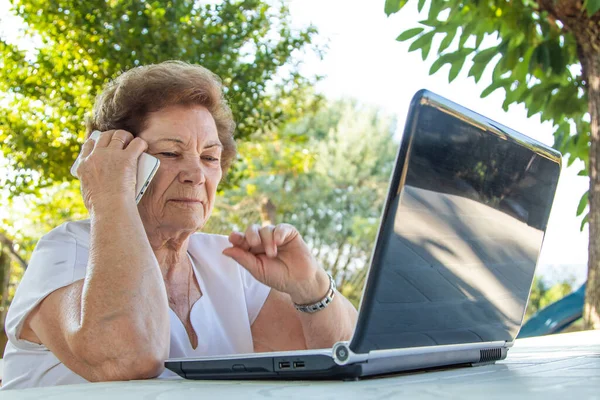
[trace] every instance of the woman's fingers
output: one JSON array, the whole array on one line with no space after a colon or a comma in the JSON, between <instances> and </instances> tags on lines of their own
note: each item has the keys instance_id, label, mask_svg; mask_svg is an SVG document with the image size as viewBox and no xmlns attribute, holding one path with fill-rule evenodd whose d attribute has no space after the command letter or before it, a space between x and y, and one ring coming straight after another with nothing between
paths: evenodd
<instances>
[{"instance_id":1,"label":"woman's fingers","mask_svg":"<svg viewBox=\"0 0 600 400\"><path fill-rule=\"evenodd\" d=\"M96 142L92 139L88 138L83 144L79 155L76 159L70 171L74 176L79 177L79 171L81 164L81 162L91 154L93 150Z\"/></svg>"},{"instance_id":2,"label":"woman's fingers","mask_svg":"<svg viewBox=\"0 0 600 400\"><path fill-rule=\"evenodd\" d=\"M251 247L246 240L244 234L234 231L229 236L229 240L231 244L244 250L245 251L249 251L250 247Z\"/></svg>"},{"instance_id":3,"label":"woman's fingers","mask_svg":"<svg viewBox=\"0 0 600 400\"><path fill-rule=\"evenodd\" d=\"M130 143L134 141L134 136L129 132L120 128L115 130L110 130L101 132L99 137L96 142L96 148L102 148L106 147L113 148L122 149L127 148Z\"/></svg>"},{"instance_id":4,"label":"woman's fingers","mask_svg":"<svg viewBox=\"0 0 600 400\"><path fill-rule=\"evenodd\" d=\"M277 255L277 251L273 236L274 227L272 226L261 227L255 224L247 227L247 228L244 234L237 232L232 232L229 237L229 240L233 246L254 254L266 253L268 257L274 257Z\"/></svg>"},{"instance_id":5,"label":"woman's fingers","mask_svg":"<svg viewBox=\"0 0 600 400\"><path fill-rule=\"evenodd\" d=\"M130 153L137 158L138 157L144 152L145 152L148 147L148 145L146 141L138 137L131 139L125 150L126 152Z\"/></svg>"},{"instance_id":6,"label":"woman's fingers","mask_svg":"<svg viewBox=\"0 0 600 400\"><path fill-rule=\"evenodd\" d=\"M262 241L259 232L260 226L256 224L248 226L245 232L245 239L250 246L250 249L253 253L264 252L264 249L262 245Z\"/></svg>"},{"instance_id":7,"label":"woman's fingers","mask_svg":"<svg viewBox=\"0 0 600 400\"><path fill-rule=\"evenodd\" d=\"M298 232L292 225L283 223L285 224L279 224L274 228L273 232L274 242L276 247L278 247L286 244L295 238L298 234Z\"/></svg>"},{"instance_id":8,"label":"woman's fingers","mask_svg":"<svg viewBox=\"0 0 600 400\"><path fill-rule=\"evenodd\" d=\"M108 145L108 147L120 149L127 147L130 142L134 139L133 135L129 132L123 130L117 129L119 130L115 130Z\"/></svg>"},{"instance_id":9,"label":"woman's fingers","mask_svg":"<svg viewBox=\"0 0 600 400\"><path fill-rule=\"evenodd\" d=\"M83 145L81 151L80 157L84 158L85 157L89 156L89 155L92 151L93 150L95 145L95 141L92 139L87 139Z\"/></svg>"},{"instance_id":10,"label":"woman's fingers","mask_svg":"<svg viewBox=\"0 0 600 400\"><path fill-rule=\"evenodd\" d=\"M224 255L231 258L239 264L248 270L255 278L259 279L260 272L260 266L259 261L255 255L250 252L238 247L234 246L235 247L230 247L223 250L222 253Z\"/></svg>"},{"instance_id":11,"label":"woman's fingers","mask_svg":"<svg viewBox=\"0 0 600 400\"><path fill-rule=\"evenodd\" d=\"M115 131L114 130L111 130L107 131L101 132L99 137L96 141L96 148L102 148L107 147L110 142Z\"/></svg>"},{"instance_id":12,"label":"woman's fingers","mask_svg":"<svg viewBox=\"0 0 600 400\"><path fill-rule=\"evenodd\" d=\"M319 268L312 256L311 252L303 241L295 227L288 224L261 227L257 225L248 226L244 233L232 232L228 238L233 246L223 250L223 255L229 257L244 267L258 280L266 285L299 299L312 298L312 292L321 291L321 286L315 289L306 285L313 285L316 272Z\"/></svg>"},{"instance_id":13,"label":"woman's fingers","mask_svg":"<svg viewBox=\"0 0 600 400\"><path fill-rule=\"evenodd\" d=\"M263 227L259 229L259 235L261 239L261 242L267 256L272 258L277 256L277 246L275 242L273 234L274 230L274 226L269 225Z\"/></svg>"},{"instance_id":14,"label":"woman's fingers","mask_svg":"<svg viewBox=\"0 0 600 400\"><path fill-rule=\"evenodd\" d=\"M229 236L229 240L233 247L230 247L223 250L222 254L231 258L246 269L256 278L260 280L264 278L264 270L261 274L261 265L259 259L257 258L258 248L262 253L262 247L258 233L258 225L252 225L247 228L244 235L243 233L233 231ZM250 236L251 240L255 245L250 244L248 239Z\"/></svg>"},{"instance_id":15,"label":"woman's fingers","mask_svg":"<svg viewBox=\"0 0 600 400\"><path fill-rule=\"evenodd\" d=\"M229 235L229 240L232 245L246 251L256 254L265 253L268 257L273 258L278 255L278 247L285 245L295 238L298 234L297 230L292 225L286 224L280 224L276 226L269 225L264 227L255 224L247 227L245 233L233 232Z\"/></svg>"}]
</instances>

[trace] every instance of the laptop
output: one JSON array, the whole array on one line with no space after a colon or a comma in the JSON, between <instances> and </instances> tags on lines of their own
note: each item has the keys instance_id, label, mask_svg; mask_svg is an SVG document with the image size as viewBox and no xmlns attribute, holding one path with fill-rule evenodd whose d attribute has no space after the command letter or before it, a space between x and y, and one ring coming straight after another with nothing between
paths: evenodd
<instances>
[{"instance_id":1,"label":"laptop","mask_svg":"<svg viewBox=\"0 0 600 400\"><path fill-rule=\"evenodd\" d=\"M523 319L561 168L561 153L528 137L426 90L421 90L413 97L402 137L366 279L354 334L349 342L340 342L330 349L244 354L213 357L168 359L164 365L186 379L352 379L411 370L489 363L505 358L517 335Z\"/></svg>"}]
</instances>

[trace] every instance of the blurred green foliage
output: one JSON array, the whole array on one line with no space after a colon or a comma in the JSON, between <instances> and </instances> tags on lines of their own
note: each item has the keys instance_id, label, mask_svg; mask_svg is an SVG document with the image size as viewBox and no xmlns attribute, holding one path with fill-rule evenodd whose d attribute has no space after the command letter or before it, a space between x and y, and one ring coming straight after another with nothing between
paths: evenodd
<instances>
[{"instance_id":1,"label":"blurred green foliage","mask_svg":"<svg viewBox=\"0 0 600 400\"><path fill-rule=\"evenodd\" d=\"M525 321L526 321L539 311L551 304L561 299L569 294L573 291L571 280L566 280L550 285L543 280L536 276L533 283L525 316Z\"/></svg>"},{"instance_id":2,"label":"blurred green foliage","mask_svg":"<svg viewBox=\"0 0 600 400\"><path fill-rule=\"evenodd\" d=\"M287 222L296 226L322 266L332 274L340 287L340 291L358 305L363 286L363 280L375 238L398 146L393 139L395 120L377 109L351 100L339 100L328 104L318 111L287 125L284 129L267 133L262 141L246 141L240 145L241 167L248 174L238 187L226 190L222 195L205 230L227 234L232 229L244 229L248 224L264 222L268 216L260 211L269 204L274 210L272 223Z\"/></svg>"},{"instance_id":3,"label":"blurred green foliage","mask_svg":"<svg viewBox=\"0 0 600 400\"><path fill-rule=\"evenodd\" d=\"M238 124L237 137L242 140L302 114L306 96L318 78L302 76L298 69L302 52L321 52L311 44L316 31L312 26L304 30L291 29L288 9L283 5L275 7L262 0L226 0L212 5L195 1L93 0L87 1L57 0L13 0L13 12L21 18L27 29L21 34L35 44L35 51L27 52L6 38L0 38L0 90L2 105L0 112L0 148L13 171L2 182L12 195L35 192L54 183L71 180L68 171L76 156L84 133L84 117L91 109L95 96L109 79L132 67L174 59L200 64L217 73L223 80L227 96Z\"/></svg>"},{"instance_id":4,"label":"blurred green foliage","mask_svg":"<svg viewBox=\"0 0 600 400\"><path fill-rule=\"evenodd\" d=\"M79 183L70 176L69 169L77 155L84 133L84 121L103 85L122 71L141 65L176 59L203 65L220 76L237 124L236 138L241 142L273 130L315 108L321 100L311 92L319 77L304 76L299 72L302 57L309 53L321 57L321 49L313 44L316 28L292 29L288 7L261 0L227 0L205 4L197 1L92 0L83 2L70 0L12 0L12 11L22 21L22 30L0 38L0 191L0 239L6 239L0 246L3 253L12 255L1 263L0 310L3 316L35 245L40 236L67 220L85 218L87 214L79 193ZM232 186L244 176L244 170L233 168L227 183Z\"/></svg>"}]
</instances>

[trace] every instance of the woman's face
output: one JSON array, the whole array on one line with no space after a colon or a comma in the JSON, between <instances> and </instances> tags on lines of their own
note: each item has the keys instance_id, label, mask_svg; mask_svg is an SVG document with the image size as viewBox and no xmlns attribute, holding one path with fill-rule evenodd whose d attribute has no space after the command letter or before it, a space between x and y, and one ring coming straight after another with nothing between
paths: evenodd
<instances>
[{"instance_id":1,"label":"woman's face","mask_svg":"<svg viewBox=\"0 0 600 400\"><path fill-rule=\"evenodd\" d=\"M147 230L161 230L163 234L169 235L184 231L194 231L203 227L208 219L213 208L218 184L222 176L221 163L222 145L219 140L214 119L204 106L172 106L149 114L146 123L147 128L138 135L148 143L147 153L160 160L160 167L139 204L140 214Z\"/></svg>"}]
</instances>

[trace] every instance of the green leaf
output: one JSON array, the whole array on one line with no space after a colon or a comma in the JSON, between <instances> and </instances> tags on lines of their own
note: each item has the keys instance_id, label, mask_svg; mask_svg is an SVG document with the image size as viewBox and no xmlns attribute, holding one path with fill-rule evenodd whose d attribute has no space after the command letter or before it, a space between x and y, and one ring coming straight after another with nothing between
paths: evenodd
<instances>
[{"instance_id":1,"label":"green leaf","mask_svg":"<svg viewBox=\"0 0 600 400\"><path fill-rule=\"evenodd\" d=\"M523 57L523 59L518 62L513 72L513 77L517 80L524 82L526 81L529 70L529 66L532 55L535 49L533 47L528 49Z\"/></svg>"},{"instance_id":2,"label":"green leaf","mask_svg":"<svg viewBox=\"0 0 600 400\"><path fill-rule=\"evenodd\" d=\"M509 50L513 50L519 48L523 43L526 38L524 32L518 32L513 35L510 38L508 42L508 48Z\"/></svg>"},{"instance_id":3,"label":"green leaf","mask_svg":"<svg viewBox=\"0 0 600 400\"><path fill-rule=\"evenodd\" d=\"M511 82L507 79L500 79L492 82L487 88L483 90L480 96L481 98L485 98L486 97L493 92L501 87L504 87L510 83Z\"/></svg>"},{"instance_id":4,"label":"green leaf","mask_svg":"<svg viewBox=\"0 0 600 400\"><path fill-rule=\"evenodd\" d=\"M435 73L444 65L448 63L452 64L449 75L449 81L454 80L462 68L466 60L466 57L475 50L472 48L464 48L454 52L445 54L439 57L432 65L429 72L430 75Z\"/></svg>"},{"instance_id":5,"label":"green leaf","mask_svg":"<svg viewBox=\"0 0 600 400\"><path fill-rule=\"evenodd\" d=\"M585 192L582 196L578 205L576 215L578 216L582 214L587 206L588 206L588 192Z\"/></svg>"},{"instance_id":6,"label":"green leaf","mask_svg":"<svg viewBox=\"0 0 600 400\"><path fill-rule=\"evenodd\" d=\"M547 46L547 42L543 42L536 46L531 56L529 64L529 72L533 75L539 78L538 76L539 74L536 75L536 71L541 71L544 73L546 73L550 66L550 55L549 50Z\"/></svg>"},{"instance_id":7,"label":"green leaf","mask_svg":"<svg viewBox=\"0 0 600 400\"><path fill-rule=\"evenodd\" d=\"M538 47L538 51L536 52L538 65L544 72L547 72L550 68L550 53L549 49L548 42L542 42Z\"/></svg>"},{"instance_id":8,"label":"green leaf","mask_svg":"<svg viewBox=\"0 0 600 400\"><path fill-rule=\"evenodd\" d=\"M424 62L427 58L431 49L432 41L427 41L421 48L422 52L421 57L422 55L422 59Z\"/></svg>"},{"instance_id":9,"label":"green leaf","mask_svg":"<svg viewBox=\"0 0 600 400\"><path fill-rule=\"evenodd\" d=\"M464 46L466 42L472 34L476 26L476 23L472 22L462 28L462 31L459 42L459 48L465 47Z\"/></svg>"},{"instance_id":10,"label":"green leaf","mask_svg":"<svg viewBox=\"0 0 600 400\"><path fill-rule=\"evenodd\" d=\"M441 11L445 8L446 8L447 4L446 0L431 0L430 8L428 12L428 19L431 20L437 19L438 16Z\"/></svg>"},{"instance_id":11,"label":"green leaf","mask_svg":"<svg viewBox=\"0 0 600 400\"><path fill-rule=\"evenodd\" d=\"M439 27L441 23L443 22L436 19L426 19L428 20L424 20L418 21L419 24L424 25L430 27Z\"/></svg>"},{"instance_id":12,"label":"green leaf","mask_svg":"<svg viewBox=\"0 0 600 400\"><path fill-rule=\"evenodd\" d=\"M587 169L583 168L585 169L580 170L577 175L580 176L589 176Z\"/></svg>"},{"instance_id":13,"label":"green leaf","mask_svg":"<svg viewBox=\"0 0 600 400\"><path fill-rule=\"evenodd\" d=\"M444 65L448 63L451 64L453 60L451 56L452 56L452 52L451 54L446 54L441 56L435 61L434 62L430 68L429 73L429 75L433 75L435 73Z\"/></svg>"},{"instance_id":14,"label":"green leaf","mask_svg":"<svg viewBox=\"0 0 600 400\"><path fill-rule=\"evenodd\" d=\"M449 73L449 82L451 82L457 77L461 70L464 64L466 57L463 57L453 63Z\"/></svg>"},{"instance_id":15,"label":"green leaf","mask_svg":"<svg viewBox=\"0 0 600 400\"><path fill-rule=\"evenodd\" d=\"M502 58L500 62L503 70L507 71L511 71L516 68L518 61L519 63L519 56L518 52L515 48L514 50L509 50L505 53L504 53Z\"/></svg>"},{"instance_id":16,"label":"green leaf","mask_svg":"<svg viewBox=\"0 0 600 400\"><path fill-rule=\"evenodd\" d=\"M384 8L384 10L387 16L391 16L390 15L399 11L406 5L407 1L408 0L386 0Z\"/></svg>"},{"instance_id":17,"label":"green leaf","mask_svg":"<svg viewBox=\"0 0 600 400\"><path fill-rule=\"evenodd\" d=\"M428 53L428 49L429 47L430 49L432 40L435 34L435 31L430 31L430 32L423 34L413 41L409 48L409 52L411 52L421 48L426 48Z\"/></svg>"},{"instance_id":18,"label":"green leaf","mask_svg":"<svg viewBox=\"0 0 600 400\"><path fill-rule=\"evenodd\" d=\"M484 38L485 38L485 32L478 32L476 36L476 41L475 48L478 49L482 43Z\"/></svg>"},{"instance_id":19,"label":"green leaf","mask_svg":"<svg viewBox=\"0 0 600 400\"><path fill-rule=\"evenodd\" d=\"M473 61L474 63L483 64L487 65L498 52L498 47L490 47L492 48L485 49L477 52L477 54L473 57Z\"/></svg>"},{"instance_id":20,"label":"green leaf","mask_svg":"<svg viewBox=\"0 0 600 400\"><path fill-rule=\"evenodd\" d=\"M457 33L457 29L455 28L450 30L449 30L443 40L442 40L438 49L438 54L442 53L445 50L449 47Z\"/></svg>"},{"instance_id":21,"label":"green leaf","mask_svg":"<svg viewBox=\"0 0 600 400\"><path fill-rule=\"evenodd\" d=\"M422 10L425 4L425 0L419 0L418 3L418 12L420 13Z\"/></svg>"},{"instance_id":22,"label":"green leaf","mask_svg":"<svg viewBox=\"0 0 600 400\"><path fill-rule=\"evenodd\" d=\"M586 0L584 6L585 7L589 17L593 15L599 10L600 10L600 0Z\"/></svg>"},{"instance_id":23,"label":"green leaf","mask_svg":"<svg viewBox=\"0 0 600 400\"><path fill-rule=\"evenodd\" d=\"M580 227L580 231L583 231L585 226L589 221L589 213L586 213L582 220Z\"/></svg>"},{"instance_id":24,"label":"green leaf","mask_svg":"<svg viewBox=\"0 0 600 400\"><path fill-rule=\"evenodd\" d=\"M559 75L565 71L567 67L566 62L562 49L558 40L552 40L548 45L550 62L550 66L554 74Z\"/></svg>"},{"instance_id":25,"label":"green leaf","mask_svg":"<svg viewBox=\"0 0 600 400\"><path fill-rule=\"evenodd\" d=\"M413 28L405 31L400 34L396 39L398 41L405 41L412 38L417 35L423 32L424 28L418 28Z\"/></svg>"},{"instance_id":26,"label":"green leaf","mask_svg":"<svg viewBox=\"0 0 600 400\"><path fill-rule=\"evenodd\" d=\"M570 126L568 122L561 122L553 133L554 139L553 149L554 148L562 152L564 152L563 148L570 135Z\"/></svg>"},{"instance_id":27,"label":"green leaf","mask_svg":"<svg viewBox=\"0 0 600 400\"><path fill-rule=\"evenodd\" d=\"M481 78L484 71L487 66L487 63L473 63L473 64L468 73L468 77L474 77L475 82L478 83Z\"/></svg>"}]
</instances>

